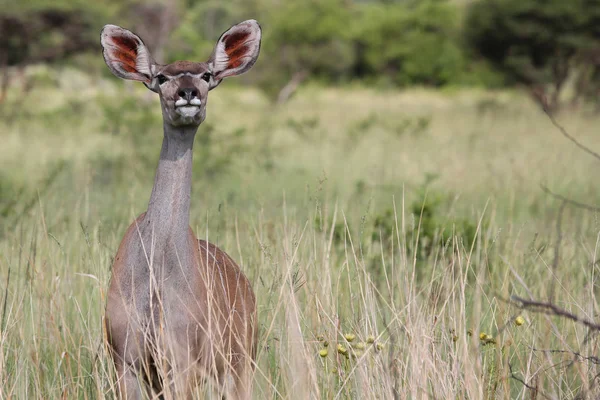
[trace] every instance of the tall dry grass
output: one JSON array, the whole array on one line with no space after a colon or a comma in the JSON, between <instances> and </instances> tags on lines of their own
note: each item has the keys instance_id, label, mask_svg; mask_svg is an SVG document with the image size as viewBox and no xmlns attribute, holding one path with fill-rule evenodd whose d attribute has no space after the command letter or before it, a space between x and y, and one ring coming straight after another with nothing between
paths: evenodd
<instances>
[{"instance_id":1,"label":"tall dry grass","mask_svg":"<svg viewBox=\"0 0 600 400\"><path fill-rule=\"evenodd\" d=\"M378 92L361 88L336 89L306 88L282 108L273 108L256 92L227 86L210 94L207 125L202 127L196 141L192 211L193 227L198 236L216 243L238 261L253 283L258 301L260 336L254 384L255 398L594 398L598 396L597 334L562 318L521 311L507 302L511 295L547 300L586 318L597 320L597 256L598 222L595 214L567 207L563 212L560 242L556 226L560 203L542 192L539 183L586 203L596 204L595 162L570 145L539 110L514 93ZM102 318L113 255L128 224L146 207L160 145L159 106L141 90L71 71L58 87L41 85L25 106L19 103L18 85L2 107L0 163L0 398L114 398L113 367L103 342ZM599 118L581 113L565 113L559 117L570 132L592 147L600 148L595 130Z\"/></svg>"}]
</instances>

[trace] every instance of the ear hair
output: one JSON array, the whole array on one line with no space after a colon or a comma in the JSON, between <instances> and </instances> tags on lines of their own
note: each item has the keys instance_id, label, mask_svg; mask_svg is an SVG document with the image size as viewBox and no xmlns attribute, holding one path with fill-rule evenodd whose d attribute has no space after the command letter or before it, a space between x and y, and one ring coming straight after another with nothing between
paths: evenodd
<instances>
[{"instance_id":1,"label":"ear hair","mask_svg":"<svg viewBox=\"0 0 600 400\"><path fill-rule=\"evenodd\" d=\"M219 81L225 77L242 74L251 68L257 60L260 50L261 34L261 30L260 26L256 20L247 20L232 27L221 35L208 62L212 69L215 81Z\"/></svg>"},{"instance_id":2,"label":"ear hair","mask_svg":"<svg viewBox=\"0 0 600 400\"><path fill-rule=\"evenodd\" d=\"M115 25L105 25L101 33L101 42L103 49L103 54L106 64L114 75L121 78L126 79L141 81L147 84L151 83L153 75L153 69L155 64L148 50L140 38L135 34L128 30Z\"/></svg>"}]
</instances>

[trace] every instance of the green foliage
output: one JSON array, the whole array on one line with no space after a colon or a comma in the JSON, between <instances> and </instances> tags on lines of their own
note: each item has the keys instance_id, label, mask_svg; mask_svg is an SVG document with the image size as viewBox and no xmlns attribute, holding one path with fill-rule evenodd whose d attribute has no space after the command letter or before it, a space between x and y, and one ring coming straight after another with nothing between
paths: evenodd
<instances>
[{"instance_id":1,"label":"green foliage","mask_svg":"<svg viewBox=\"0 0 600 400\"><path fill-rule=\"evenodd\" d=\"M115 135L121 135L131 141L131 147L136 151L130 156L146 168L152 169L155 163L157 140L150 140L148 135L155 134L157 138L160 136L161 116L151 104L144 104L145 100L133 95L125 95L118 101L110 97L99 97L98 102L103 114L101 131ZM196 137L196 156L194 160L194 174L198 177L213 180L229 170L233 160L248 150L248 146L244 146L245 129L241 128L230 130L217 129L211 122L205 122ZM100 180L110 182L113 170L118 171L118 167L124 160L101 157L94 161L94 165L103 171Z\"/></svg>"},{"instance_id":2,"label":"green foliage","mask_svg":"<svg viewBox=\"0 0 600 400\"><path fill-rule=\"evenodd\" d=\"M177 60L183 60L206 61L210 55L217 40L222 32L228 27L238 22L237 17L238 7L232 2L203 1L201 2L193 2L182 16L182 19L175 29L170 39L166 62L171 62Z\"/></svg>"},{"instance_id":3,"label":"green foliage","mask_svg":"<svg viewBox=\"0 0 600 400\"><path fill-rule=\"evenodd\" d=\"M244 7L210 1L192 4L173 34L173 44L167 51L168 60L183 59L205 60L212 50L215 41L224 28L243 18L251 17L259 19L263 27L262 55L249 78L274 98L282 87L294 77L301 76L329 83L346 82L356 78L404 86L414 84L437 86L462 83L484 84L494 80L486 76L490 70L481 62L474 67L480 74L472 75L463 73L470 64L462 49L459 10L448 1L432 0L383 4L378 2L356 3L339 0L279 2L265 1L252 2ZM248 9L255 9L255 14L247 13Z\"/></svg>"},{"instance_id":4,"label":"green foliage","mask_svg":"<svg viewBox=\"0 0 600 400\"><path fill-rule=\"evenodd\" d=\"M265 60L260 65L260 85L268 93L273 95L298 72L330 82L340 82L348 77L353 67L355 57L348 22L352 19L350 11L346 3L340 0L311 0L304 2L284 2L272 9L266 22L262 48Z\"/></svg>"},{"instance_id":5,"label":"green foliage","mask_svg":"<svg viewBox=\"0 0 600 400\"><path fill-rule=\"evenodd\" d=\"M229 171L233 165L235 160L250 151L250 147L244 145L246 132L245 128L239 128L228 131L222 129L218 129L215 125L208 123L203 123L202 129L197 134L195 143L194 174L210 181L213 181Z\"/></svg>"},{"instance_id":6,"label":"green foliage","mask_svg":"<svg viewBox=\"0 0 600 400\"><path fill-rule=\"evenodd\" d=\"M103 0L91 3L81 0L63 0L55 1L31 0L11 3L0 13L0 55L0 64L21 65L39 62L62 62L86 52L98 54L98 33L104 23L117 23L139 32L160 62L169 62L179 59L205 61L211 53L215 42L224 29L244 19L256 18L263 27L262 55L251 73L237 81L258 85L273 99L290 82L310 79L332 84L361 80L387 87L418 85L431 86L460 85L494 87L523 84L550 98L551 105L556 103L567 81L573 77L576 99L597 99L600 88L596 54L600 45L600 3L594 0L473 0L466 6L450 0L393 1L325 0L258 0L221 2L216 0L195 1L187 0L142 2L138 0Z\"/></svg>"},{"instance_id":7,"label":"green foliage","mask_svg":"<svg viewBox=\"0 0 600 400\"><path fill-rule=\"evenodd\" d=\"M409 210L414 222L410 234L413 239L410 243L417 246L411 249L419 260L425 260L433 255L453 250L453 240L456 240L459 246L469 249L475 240L477 229L477 225L469 219L449 217L446 213L449 203L449 198L439 193L428 192L422 189L417 198L411 204ZM385 248L391 248L396 233L396 218L393 210L389 209L384 212L375 216L372 225L372 240L382 242Z\"/></svg>"},{"instance_id":8,"label":"green foliage","mask_svg":"<svg viewBox=\"0 0 600 400\"><path fill-rule=\"evenodd\" d=\"M121 3L114 0L102 0L91 3L79 0L63 0L50 2L35 0L30 0L22 2L12 3L0 12L0 35L3 39L0 43L0 65L20 65L43 62L53 62L62 61L70 56L96 48L99 33L103 21L118 13Z\"/></svg>"},{"instance_id":9,"label":"green foliage","mask_svg":"<svg viewBox=\"0 0 600 400\"><path fill-rule=\"evenodd\" d=\"M437 86L460 81L466 61L457 39L459 23L457 9L446 1L426 0L406 7L397 3L387 4L368 4L362 7L359 23L355 25L355 35L358 54L357 70L359 74L370 76L385 77L397 85L419 84Z\"/></svg>"},{"instance_id":10,"label":"green foliage","mask_svg":"<svg viewBox=\"0 0 600 400\"><path fill-rule=\"evenodd\" d=\"M413 228L413 234L416 239L418 235L417 257L424 260L437 252L448 249L452 250L454 245L452 242L455 238L460 246L469 249L474 241L477 230L477 226L473 221L466 219L458 219L450 218L444 214L446 208L448 204L448 198L439 194L422 192L421 196L413 202L410 208L411 213L415 219L415 225Z\"/></svg>"},{"instance_id":11,"label":"green foliage","mask_svg":"<svg viewBox=\"0 0 600 400\"><path fill-rule=\"evenodd\" d=\"M373 136L376 132L381 132L395 140L399 140L405 135L416 136L427 134L431 120L431 116L408 116L398 115L395 119L390 119L379 113L372 112L365 117L360 119L351 125L348 130L347 135L350 140L346 141L345 146L348 150L354 149L365 143L365 141L372 140Z\"/></svg>"},{"instance_id":12,"label":"green foliage","mask_svg":"<svg viewBox=\"0 0 600 400\"><path fill-rule=\"evenodd\" d=\"M567 80L575 71L583 66L595 62L589 55L600 47L600 2L585 0L481 0L472 4L469 9L465 24L465 33L467 42L475 52L479 54L505 75L508 83L524 84L535 90L542 90L542 97L553 96L549 101L551 106L557 105L559 96Z\"/></svg>"},{"instance_id":13,"label":"green foliage","mask_svg":"<svg viewBox=\"0 0 600 400\"><path fill-rule=\"evenodd\" d=\"M0 174L0 221L16 212L16 208L18 204L19 199L23 193L23 188L18 187L17 185L10 177L5 171Z\"/></svg>"}]
</instances>

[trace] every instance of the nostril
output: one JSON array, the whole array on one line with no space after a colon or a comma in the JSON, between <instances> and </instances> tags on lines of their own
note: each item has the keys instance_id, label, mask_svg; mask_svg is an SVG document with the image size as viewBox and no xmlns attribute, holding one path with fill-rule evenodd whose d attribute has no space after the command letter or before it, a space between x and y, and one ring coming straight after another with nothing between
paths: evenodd
<instances>
[{"instance_id":1,"label":"nostril","mask_svg":"<svg viewBox=\"0 0 600 400\"><path fill-rule=\"evenodd\" d=\"M183 99L187 98L186 97L186 92L183 90L179 90L178 92L178 96Z\"/></svg>"},{"instance_id":2,"label":"nostril","mask_svg":"<svg viewBox=\"0 0 600 400\"><path fill-rule=\"evenodd\" d=\"M196 90L192 90L191 92L191 96L192 98L197 97L198 94Z\"/></svg>"}]
</instances>

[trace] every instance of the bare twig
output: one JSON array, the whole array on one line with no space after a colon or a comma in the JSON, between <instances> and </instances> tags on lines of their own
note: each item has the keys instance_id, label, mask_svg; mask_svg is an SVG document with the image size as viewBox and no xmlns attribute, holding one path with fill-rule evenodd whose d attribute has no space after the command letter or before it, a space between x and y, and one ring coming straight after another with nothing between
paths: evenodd
<instances>
[{"instance_id":1,"label":"bare twig","mask_svg":"<svg viewBox=\"0 0 600 400\"><path fill-rule=\"evenodd\" d=\"M522 384L528 389L532 391L531 398L535 399L536 398L538 394L547 399L551 398L538 390L537 386L533 386L525 382L525 380L517 376L513 371L512 366L509 361L508 365L510 373L510 378L514 379Z\"/></svg>"},{"instance_id":2,"label":"bare twig","mask_svg":"<svg viewBox=\"0 0 600 400\"><path fill-rule=\"evenodd\" d=\"M517 296L511 296L512 303L521 309L525 309L534 312L538 312L550 315L560 316L582 324L587 327L600 332L600 324L588 319L579 316L563 309L550 302L544 302L524 299Z\"/></svg>"},{"instance_id":3,"label":"bare twig","mask_svg":"<svg viewBox=\"0 0 600 400\"><path fill-rule=\"evenodd\" d=\"M600 358L596 356L590 356L582 355L581 353L567 350L555 349L539 349L532 347L530 347L532 351L537 352L543 352L557 354L555 353L562 354L568 354L580 359L592 362L593 364L600 365Z\"/></svg>"},{"instance_id":4,"label":"bare twig","mask_svg":"<svg viewBox=\"0 0 600 400\"><path fill-rule=\"evenodd\" d=\"M600 154L594 151L581 143L567 132L565 128L558 123L552 115L546 103L542 102L542 108L545 113L548 117L554 126L568 139L581 149L594 157L598 160L600 160Z\"/></svg>"},{"instance_id":5,"label":"bare twig","mask_svg":"<svg viewBox=\"0 0 600 400\"><path fill-rule=\"evenodd\" d=\"M542 184L540 186L544 192L566 203L579 208L585 209L589 211L600 212L600 207L596 207L591 205L579 202L565 197L559 194L552 192L549 188Z\"/></svg>"},{"instance_id":6,"label":"bare twig","mask_svg":"<svg viewBox=\"0 0 600 400\"><path fill-rule=\"evenodd\" d=\"M278 105L285 103L293 94L297 89L302 82L308 77L307 71L304 70L297 72L293 75L291 79L280 91L278 95L277 102Z\"/></svg>"},{"instance_id":7,"label":"bare twig","mask_svg":"<svg viewBox=\"0 0 600 400\"><path fill-rule=\"evenodd\" d=\"M547 115L551 122L561 133L578 147L598 160L600 160L600 154L592 150L588 147L582 144L569 134L564 127L557 122L550 111L546 102L542 101L541 103L543 111ZM541 187L546 193L554 197L563 201L563 206L561 206L561 211L565 203L580 208L595 212L600 211L600 207L596 207L591 205L579 202L565 197L559 194L552 192L549 188L542 184ZM559 219L562 214L562 210L559 216Z\"/></svg>"}]
</instances>

